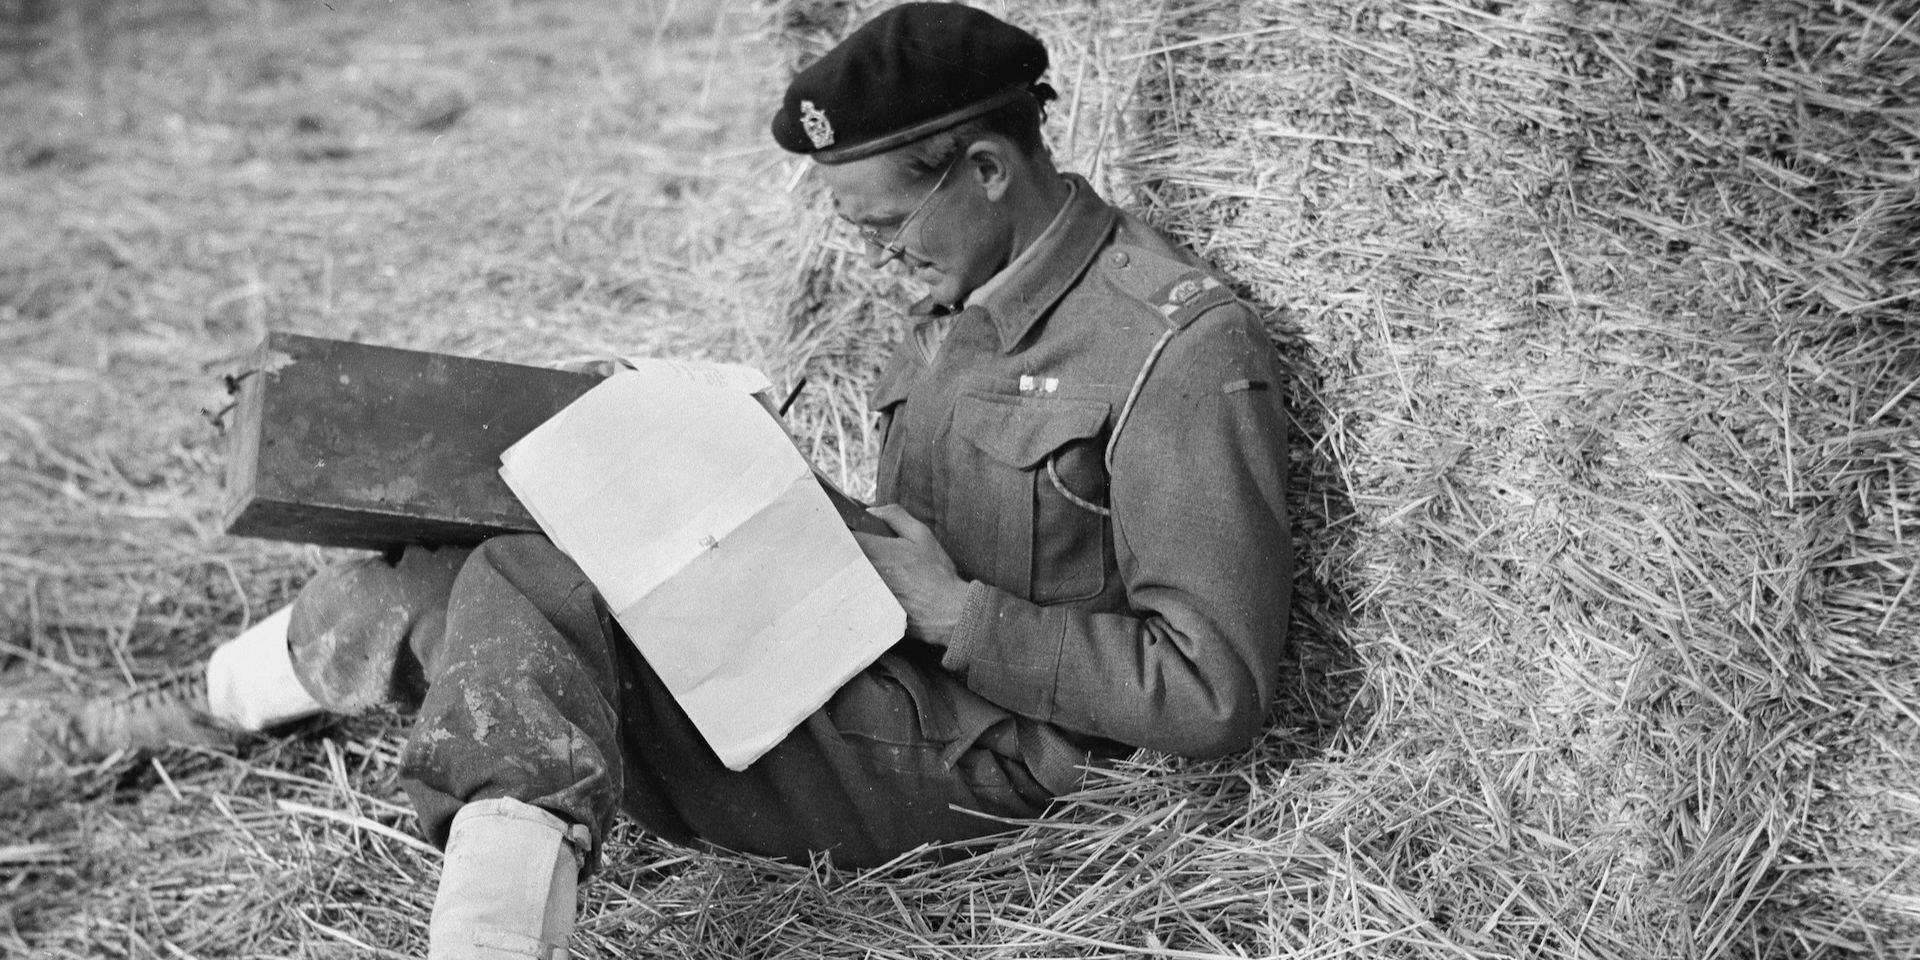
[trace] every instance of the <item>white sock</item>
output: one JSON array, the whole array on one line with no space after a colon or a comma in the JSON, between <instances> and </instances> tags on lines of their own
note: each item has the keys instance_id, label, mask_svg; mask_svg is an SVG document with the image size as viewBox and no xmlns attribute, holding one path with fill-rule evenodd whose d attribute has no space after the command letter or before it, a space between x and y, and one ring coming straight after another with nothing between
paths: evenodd
<instances>
[{"instance_id":1,"label":"white sock","mask_svg":"<svg viewBox=\"0 0 1920 960\"><path fill-rule=\"evenodd\" d=\"M320 713L324 709L304 688L295 674L287 641L291 607L283 607L216 649L207 664L207 692L210 713L218 720L242 730L257 732L272 726Z\"/></svg>"}]
</instances>

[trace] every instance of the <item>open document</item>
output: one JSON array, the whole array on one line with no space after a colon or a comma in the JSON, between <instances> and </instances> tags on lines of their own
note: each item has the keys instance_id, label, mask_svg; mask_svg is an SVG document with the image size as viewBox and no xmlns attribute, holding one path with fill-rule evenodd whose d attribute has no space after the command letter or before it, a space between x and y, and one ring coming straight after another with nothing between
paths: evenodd
<instances>
[{"instance_id":1,"label":"open document","mask_svg":"<svg viewBox=\"0 0 1920 960\"><path fill-rule=\"evenodd\" d=\"M751 377L663 362L616 373L502 453L501 476L555 544L576 561L605 598L613 614L724 763L738 771L763 754L903 635L905 614L861 552L806 460L752 394Z\"/></svg>"}]
</instances>

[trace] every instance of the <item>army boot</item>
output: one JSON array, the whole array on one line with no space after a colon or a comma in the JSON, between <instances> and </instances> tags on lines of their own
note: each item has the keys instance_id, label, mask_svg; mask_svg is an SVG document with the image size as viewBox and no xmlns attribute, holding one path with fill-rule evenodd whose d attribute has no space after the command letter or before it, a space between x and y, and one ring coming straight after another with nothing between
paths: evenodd
<instances>
[{"instance_id":1,"label":"army boot","mask_svg":"<svg viewBox=\"0 0 1920 960\"><path fill-rule=\"evenodd\" d=\"M282 609L217 649L205 666L192 667L127 692L90 698L50 688L17 688L0 695L0 787L61 775L70 767L96 762L123 751L158 749L174 745L228 745L244 732L253 732L319 712L321 708L296 680L286 645L288 610Z\"/></svg>"},{"instance_id":2,"label":"army boot","mask_svg":"<svg viewBox=\"0 0 1920 960\"><path fill-rule=\"evenodd\" d=\"M88 697L57 690L15 688L0 696L0 787L61 776L74 767L93 763L124 751L159 748L174 744L215 745L230 742L234 734L214 721L205 708L205 672L193 668L120 694Z\"/></svg>"}]
</instances>

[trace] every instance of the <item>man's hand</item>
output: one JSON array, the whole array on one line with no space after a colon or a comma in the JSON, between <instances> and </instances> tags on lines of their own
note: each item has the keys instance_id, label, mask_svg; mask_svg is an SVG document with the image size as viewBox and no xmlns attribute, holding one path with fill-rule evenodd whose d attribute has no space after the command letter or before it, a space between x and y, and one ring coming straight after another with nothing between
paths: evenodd
<instances>
[{"instance_id":1,"label":"man's hand","mask_svg":"<svg viewBox=\"0 0 1920 960\"><path fill-rule=\"evenodd\" d=\"M907 614L907 637L945 648L959 620L970 585L958 575L955 564L929 528L895 503L871 508L869 512L886 522L896 535L891 538L855 532L856 541Z\"/></svg>"}]
</instances>

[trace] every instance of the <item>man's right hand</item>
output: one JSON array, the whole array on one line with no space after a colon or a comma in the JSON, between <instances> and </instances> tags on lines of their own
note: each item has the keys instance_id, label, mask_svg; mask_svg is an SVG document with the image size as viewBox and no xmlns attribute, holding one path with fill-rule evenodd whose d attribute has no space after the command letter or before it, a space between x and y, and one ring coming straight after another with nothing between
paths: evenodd
<instances>
[{"instance_id":1,"label":"man's right hand","mask_svg":"<svg viewBox=\"0 0 1920 960\"><path fill-rule=\"evenodd\" d=\"M872 507L869 512L891 526L894 536L888 537L855 532L855 539L871 564L900 603L907 616L907 634L910 638L945 648L959 622L971 584L959 576L953 561L930 528L894 503Z\"/></svg>"}]
</instances>

